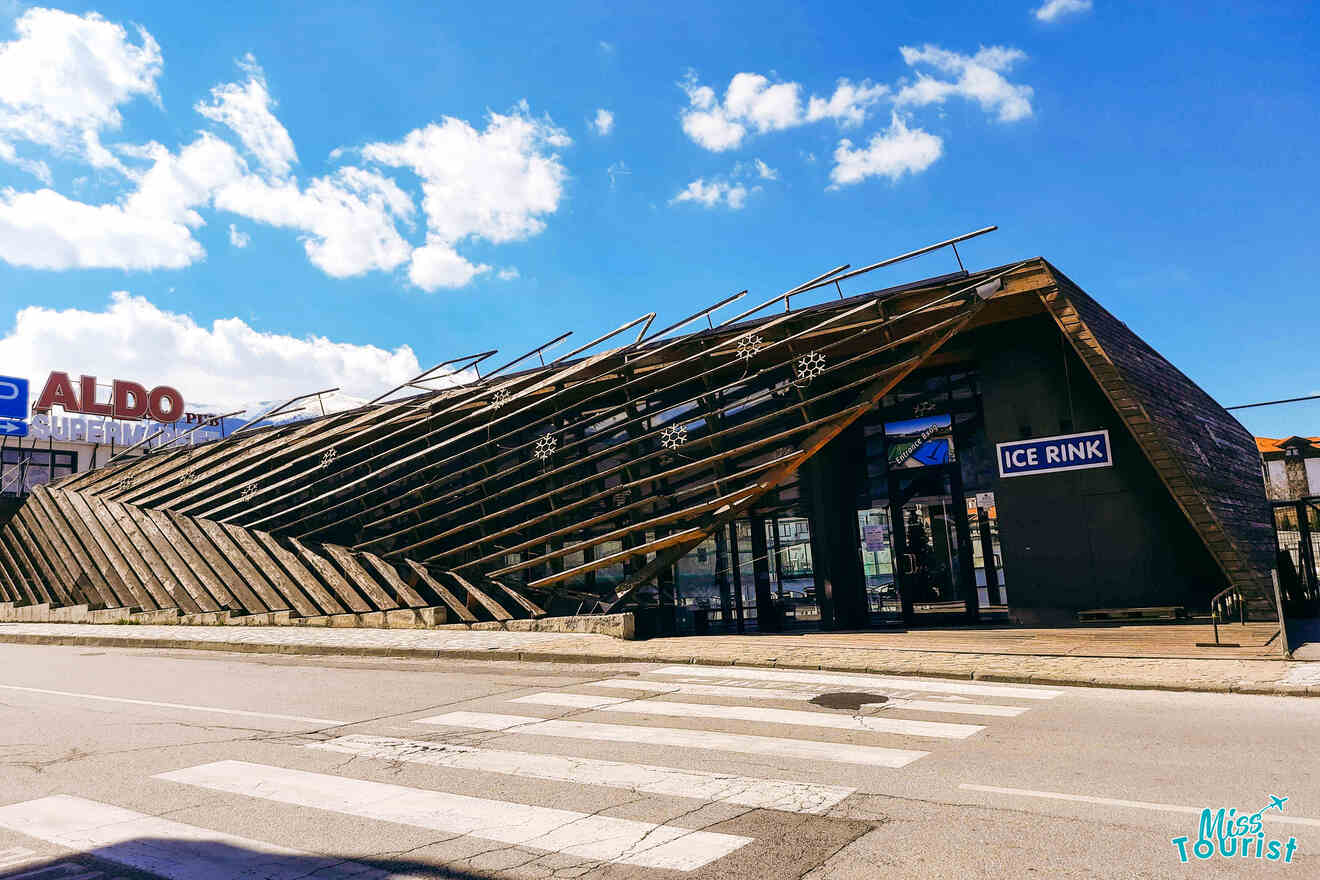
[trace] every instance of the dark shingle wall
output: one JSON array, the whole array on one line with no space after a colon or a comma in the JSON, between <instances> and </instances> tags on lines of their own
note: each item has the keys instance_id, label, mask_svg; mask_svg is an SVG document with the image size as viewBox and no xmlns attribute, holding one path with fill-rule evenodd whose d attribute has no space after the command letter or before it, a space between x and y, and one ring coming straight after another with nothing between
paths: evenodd
<instances>
[{"instance_id":1,"label":"dark shingle wall","mask_svg":"<svg viewBox=\"0 0 1320 880\"><path fill-rule=\"evenodd\" d=\"M1140 405L1163 449L1151 460L1164 479L1186 487L1177 492L1187 506L1204 505L1204 511L1190 510L1189 516L1236 585L1269 590L1274 562L1274 536L1254 436L1197 385L1070 280L1054 269L1061 290L1121 379L1129 395ZM1223 531L1205 528L1206 512Z\"/></svg>"}]
</instances>

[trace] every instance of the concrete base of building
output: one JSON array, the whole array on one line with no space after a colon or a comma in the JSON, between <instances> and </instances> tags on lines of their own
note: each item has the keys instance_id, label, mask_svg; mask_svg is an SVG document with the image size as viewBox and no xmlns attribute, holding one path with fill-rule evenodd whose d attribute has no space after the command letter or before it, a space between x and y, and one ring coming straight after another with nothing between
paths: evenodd
<instances>
[{"instance_id":1,"label":"concrete base of building","mask_svg":"<svg viewBox=\"0 0 1320 880\"><path fill-rule=\"evenodd\" d=\"M340 628L489 630L495 631L593 634L627 640L637 638L633 613L553 617L472 623L450 623L444 606L304 617L295 617L287 610L241 615L223 611L182 614L176 609L141 610L135 607L92 610L85 605L51 608L48 603L21 605L0 601L0 623L65 623L206 626L286 626Z\"/></svg>"}]
</instances>

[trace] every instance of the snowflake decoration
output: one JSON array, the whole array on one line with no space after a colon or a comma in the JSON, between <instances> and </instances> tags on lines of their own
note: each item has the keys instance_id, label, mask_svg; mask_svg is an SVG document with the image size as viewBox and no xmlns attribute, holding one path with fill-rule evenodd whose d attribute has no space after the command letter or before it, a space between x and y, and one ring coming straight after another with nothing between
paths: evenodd
<instances>
[{"instance_id":1,"label":"snowflake decoration","mask_svg":"<svg viewBox=\"0 0 1320 880\"><path fill-rule=\"evenodd\" d=\"M550 434L546 434L538 438L535 443L533 454L535 458L544 462L549 460L555 453L557 445L557 438Z\"/></svg>"},{"instance_id":2,"label":"snowflake decoration","mask_svg":"<svg viewBox=\"0 0 1320 880\"><path fill-rule=\"evenodd\" d=\"M670 450L676 450L687 441L687 429L685 425L665 427L661 433L661 444L663 448Z\"/></svg>"},{"instance_id":3,"label":"snowflake decoration","mask_svg":"<svg viewBox=\"0 0 1320 880\"><path fill-rule=\"evenodd\" d=\"M759 335L755 336L748 334L738 339L737 348L737 357L748 360L749 361L763 349L763 340Z\"/></svg>"},{"instance_id":4,"label":"snowflake decoration","mask_svg":"<svg viewBox=\"0 0 1320 880\"><path fill-rule=\"evenodd\" d=\"M919 403L914 407L914 415L919 417L931 414L935 411L936 405L934 401L927 400Z\"/></svg>"},{"instance_id":5,"label":"snowflake decoration","mask_svg":"<svg viewBox=\"0 0 1320 880\"><path fill-rule=\"evenodd\" d=\"M825 371L825 357L817 352L813 351L799 358L797 365L797 371L799 382L808 383Z\"/></svg>"},{"instance_id":6,"label":"snowflake decoration","mask_svg":"<svg viewBox=\"0 0 1320 880\"><path fill-rule=\"evenodd\" d=\"M511 400L511 393L505 389L499 389L494 394L490 403L490 407L497 410L506 405Z\"/></svg>"},{"instance_id":7,"label":"snowflake decoration","mask_svg":"<svg viewBox=\"0 0 1320 880\"><path fill-rule=\"evenodd\" d=\"M331 448L322 453L318 466L318 468L324 468L329 466L337 457L337 449Z\"/></svg>"},{"instance_id":8,"label":"snowflake decoration","mask_svg":"<svg viewBox=\"0 0 1320 880\"><path fill-rule=\"evenodd\" d=\"M257 483L254 481L244 485L240 493L241 497L241 500L245 503L249 502L255 495L257 490Z\"/></svg>"}]
</instances>

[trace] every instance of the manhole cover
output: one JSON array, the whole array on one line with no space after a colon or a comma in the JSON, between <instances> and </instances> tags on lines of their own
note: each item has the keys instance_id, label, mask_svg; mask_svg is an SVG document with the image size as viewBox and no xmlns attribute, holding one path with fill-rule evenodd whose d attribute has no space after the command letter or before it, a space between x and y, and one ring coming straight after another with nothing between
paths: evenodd
<instances>
[{"instance_id":1,"label":"manhole cover","mask_svg":"<svg viewBox=\"0 0 1320 880\"><path fill-rule=\"evenodd\" d=\"M809 701L813 704L828 708L856 711L866 704L884 703L888 701L887 697L879 694L860 692L833 692L819 695Z\"/></svg>"}]
</instances>

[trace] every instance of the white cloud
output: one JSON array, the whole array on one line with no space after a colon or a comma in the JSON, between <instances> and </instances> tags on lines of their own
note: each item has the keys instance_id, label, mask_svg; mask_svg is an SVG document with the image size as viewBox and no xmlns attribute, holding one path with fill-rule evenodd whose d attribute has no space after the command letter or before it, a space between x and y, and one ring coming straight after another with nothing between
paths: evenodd
<instances>
[{"instance_id":1,"label":"white cloud","mask_svg":"<svg viewBox=\"0 0 1320 880\"><path fill-rule=\"evenodd\" d=\"M250 53L238 63L249 76L244 84L231 83L217 86L211 89L211 103L198 102L194 109L207 118L225 125L231 129L264 169L277 176L287 175L297 158L292 138L272 112L273 102L262 70Z\"/></svg>"},{"instance_id":2,"label":"white cloud","mask_svg":"<svg viewBox=\"0 0 1320 880\"><path fill-rule=\"evenodd\" d=\"M758 181L773 181L778 179L778 172L758 157L749 162L736 162L728 174L715 176L708 179L704 177L692 181L669 201L671 205L689 202L708 208L724 207L730 210L741 210L746 204L748 197L762 191L763 187Z\"/></svg>"},{"instance_id":3,"label":"white cloud","mask_svg":"<svg viewBox=\"0 0 1320 880\"><path fill-rule=\"evenodd\" d=\"M391 270L407 262L412 248L397 231L395 220L408 220L415 210L411 200L394 182L375 172L349 166L300 187L295 179L270 181L251 173L233 146L212 135L204 134L175 154L154 143L143 151L155 162L139 179L135 190L117 203L94 205L77 202L47 188L33 193L0 192L0 258L16 265L47 269L108 268L135 270L185 267L203 258L206 253L191 231L205 223L198 209L215 207L261 223L303 232L305 250L312 264L333 277L356 276L371 270Z\"/></svg>"},{"instance_id":4,"label":"white cloud","mask_svg":"<svg viewBox=\"0 0 1320 880\"><path fill-rule=\"evenodd\" d=\"M205 223L198 209L217 208L269 225L303 232L305 249L311 262L332 277L355 276L371 270L391 270L408 261L412 249L396 229L396 220L410 220L415 210L412 200L392 181L376 172L348 166L301 187L296 179L285 176L296 157L291 137L272 113L269 94L261 70L249 56L242 63L249 76L245 84L225 84L212 89L212 104L198 103L196 111L231 128L264 169L277 177L270 180L253 173L234 147L212 134L203 134L176 154L155 143L120 148L124 155L153 162L145 172L133 172L136 188L114 203L90 206L49 189L30 193L0 192L0 258L13 264L45 269L114 268L133 270L185 267L203 258L206 253L191 231ZM231 228L230 243L243 247L250 237Z\"/></svg>"},{"instance_id":5,"label":"white cloud","mask_svg":"<svg viewBox=\"0 0 1320 880\"><path fill-rule=\"evenodd\" d=\"M1092 0L1047 0L1044 4L1032 12L1038 20L1045 22L1051 22L1068 15L1083 13L1092 9Z\"/></svg>"},{"instance_id":6,"label":"white cloud","mask_svg":"<svg viewBox=\"0 0 1320 880\"><path fill-rule=\"evenodd\" d=\"M629 175L632 173L624 161L616 161L609 166L606 172L610 179L610 186L612 190L615 189L618 177Z\"/></svg>"},{"instance_id":7,"label":"white cloud","mask_svg":"<svg viewBox=\"0 0 1320 880\"><path fill-rule=\"evenodd\" d=\"M53 179L50 169L46 162L39 160L33 160L19 156L14 146L0 139L0 161L9 163L31 174L49 186Z\"/></svg>"},{"instance_id":8,"label":"white cloud","mask_svg":"<svg viewBox=\"0 0 1320 880\"><path fill-rule=\"evenodd\" d=\"M833 94L827 98L811 95L804 109L801 85L795 82L772 82L761 74L742 72L732 78L721 101L712 87L698 83L695 72L690 72L680 85L688 95L689 107L681 113L682 128L692 141L709 150L719 152L738 147L749 132L762 133L787 129L831 118L845 126L856 125L864 120L868 109L888 92L887 87L865 81L856 85L846 79L839 80Z\"/></svg>"},{"instance_id":9,"label":"white cloud","mask_svg":"<svg viewBox=\"0 0 1320 880\"><path fill-rule=\"evenodd\" d=\"M60 310L35 305L19 310L13 328L0 339L0 361L16 375L43 376L53 369L69 369L68 351L79 352L79 370L102 379L121 378L179 387L187 401L231 410L254 402L284 399L321 388L340 387L347 396L369 399L421 372L418 359L407 345L390 351L373 346L334 342L322 337L299 337L258 331L239 318L215 320L208 329L187 315L165 311L142 297L116 291L104 311Z\"/></svg>"},{"instance_id":10,"label":"white cloud","mask_svg":"<svg viewBox=\"0 0 1320 880\"><path fill-rule=\"evenodd\" d=\"M498 270L496 277L500 280L508 281L517 280L520 276L520 271L515 267L508 267Z\"/></svg>"},{"instance_id":11,"label":"white cloud","mask_svg":"<svg viewBox=\"0 0 1320 880\"><path fill-rule=\"evenodd\" d=\"M95 13L79 16L53 9L31 8L15 21L16 39L0 45L0 136L48 147L62 153L80 155L96 167L124 168L100 143L101 132L118 129L122 122L119 106L139 96L158 100L156 81L163 67L159 44L145 29L138 28L139 45L131 42L125 29Z\"/></svg>"},{"instance_id":12,"label":"white cloud","mask_svg":"<svg viewBox=\"0 0 1320 880\"><path fill-rule=\"evenodd\" d=\"M524 103L507 115L491 113L484 131L479 131L465 121L451 117L408 133L400 142L367 144L362 150L363 157L384 165L409 168L422 179L423 207L427 220L426 244L414 252L409 274L412 281L427 290L460 286L491 267L471 264L457 252L456 245L469 237L500 243L521 240L540 233L544 227L543 217L557 211L567 173L555 150L571 144L570 139L549 121L531 118Z\"/></svg>"},{"instance_id":13,"label":"white cloud","mask_svg":"<svg viewBox=\"0 0 1320 880\"><path fill-rule=\"evenodd\" d=\"M987 112L996 113L1000 121L1009 122L1032 116L1033 88L1008 82L1002 74L1027 56L1018 49L995 46L981 48L975 55L969 56L928 44L918 49L907 45L899 48L906 63L912 67L925 66L955 76L955 80L943 80L921 73L915 82L905 85L894 98L896 106L921 106L943 103L950 95L975 101Z\"/></svg>"},{"instance_id":14,"label":"white cloud","mask_svg":"<svg viewBox=\"0 0 1320 880\"><path fill-rule=\"evenodd\" d=\"M391 270L408 261L412 249L396 229L395 219L409 219L415 209L410 198L391 180L373 171L347 166L328 176L313 179L304 190L291 180L270 182L248 173L217 189L214 199L216 207L268 225L304 232L303 245L310 261L328 275L338 278L351 277L373 270Z\"/></svg>"},{"instance_id":15,"label":"white cloud","mask_svg":"<svg viewBox=\"0 0 1320 880\"><path fill-rule=\"evenodd\" d=\"M156 143L114 145L114 154L101 145L101 133L121 126L120 105L138 95L154 99L162 62L158 44L139 28L140 45L130 42L124 28L91 13L83 17L33 8L17 21L18 39L0 45L0 160L27 170L48 186L32 192L0 189L0 261L41 269L111 268L137 270L185 267L206 257L194 234L211 212L222 211L300 234L309 261L329 276L346 277L407 266L410 280L425 289L462 286L492 267L468 260L458 249L470 238L499 244L536 236L559 206L567 173L556 151L572 143L548 118L533 119L524 101L508 114L491 113L483 131L452 117L412 131L397 142L334 150L330 161L337 165L346 153L360 154L366 162L411 170L420 178L426 227L422 243L410 242L399 231L413 229L414 200L386 173L371 167L340 166L303 182L291 173L299 161L292 136L276 116L266 76L251 54L238 61L245 79L218 85L192 109L225 129L203 134L174 151ZM78 157L95 167L111 167L122 173L119 195L103 204L85 203L52 188L50 166L18 148L23 144ZM613 127L613 115L602 108L591 123L603 135ZM252 233L229 226L232 246L245 248Z\"/></svg>"},{"instance_id":16,"label":"white cloud","mask_svg":"<svg viewBox=\"0 0 1320 880\"><path fill-rule=\"evenodd\" d=\"M671 200L671 204L692 202L707 208L714 208L722 205L732 210L739 210L744 206L750 191L745 185L717 179L707 182L703 177L691 182Z\"/></svg>"},{"instance_id":17,"label":"white cloud","mask_svg":"<svg viewBox=\"0 0 1320 880\"><path fill-rule=\"evenodd\" d=\"M832 96L827 99L814 96L809 100L806 120L812 122L824 119L835 119L846 125L859 125L865 120L867 109L887 94L889 90L885 85L874 85L867 81L855 85L846 79L840 79Z\"/></svg>"},{"instance_id":18,"label":"white cloud","mask_svg":"<svg viewBox=\"0 0 1320 880\"><path fill-rule=\"evenodd\" d=\"M603 108L599 108L596 112L594 117L590 124L595 133L602 136L608 135L612 132L614 125L614 116L612 112Z\"/></svg>"},{"instance_id":19,"label":"white cloud","mask_svg":"<svg viewBox=\"0 0 1320 880\"><path fill-rule=\"evenodd\" d=\"M909 129L895 112L888 128L875 134L864 147L855 149L851 141L845 139L840 141L834 154L835 166L830 170L831 190L857 183L874 176L884 176L895 182L906 173L915 174L925 170L941 156L943 148L941 138L920 129Z\"/></svg>"},{"instance_id":20,"label":"white cloud","mask_svg":"<svg viewBox=\"0 0 1320 880\"><path fill-rule=\"evenodd\" d=\"M488 272L491 267L485 264L473 264L460 255L453 247L439 240L432 240L412 252L408 278L416 285L427 291L433 291L440 288L458 288L464 286L478 275Z\"/></svg>"},{"instance_id":21,"label":"white cloud","mask_svg":"<svg viewBox=\"0 0 1320 880\"><path fill-rule=\"evenodd\" d=\"M50 189L19 194L11 189L0 191L0 258L14 265L46 269L95 268L135 269L180 268L204 257L204 251L190 231L204 222L194 208L208 202L216 185L241 175L241 160L231 146L209 135L204 135L174 155L158 145L149 145L155 164L139 178L136 190L118 203L94 205L72 200Z\"/></svg>"}]
</instances>

